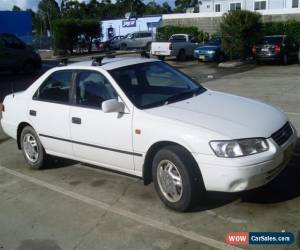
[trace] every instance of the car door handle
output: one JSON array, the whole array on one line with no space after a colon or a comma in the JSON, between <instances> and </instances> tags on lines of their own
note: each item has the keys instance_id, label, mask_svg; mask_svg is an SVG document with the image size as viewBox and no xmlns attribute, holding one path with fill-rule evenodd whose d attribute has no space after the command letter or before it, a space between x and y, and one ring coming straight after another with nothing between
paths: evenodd
<instances>
[{"instance_id":1,"label":"car door handle","mask_svg":"<svg viewBox=\"0 0 300 250\"><path fill-rule=\"evenodd\" d=\"M37 112L34 110L30 110L29 113L30 116L36 116Z\"/></svg>"},{"instance_id":2,"label":"car door handle","mask_svg":"<svg viewBox=\"0 0 300 250\"><path fill-rule=\"evenodd\" d=\"M77 124L81 124L81 118L76 117L72 117L72 123Z\"/></svg>"}]
</instances>

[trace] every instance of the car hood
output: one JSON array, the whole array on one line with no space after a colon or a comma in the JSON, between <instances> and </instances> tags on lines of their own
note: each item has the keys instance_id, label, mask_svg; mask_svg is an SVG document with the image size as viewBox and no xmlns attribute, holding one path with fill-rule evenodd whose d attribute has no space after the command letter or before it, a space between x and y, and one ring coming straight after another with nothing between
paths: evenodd
<instances>
[{"instance_id":1,"label":"car hood","mask_svg":"<svg viewBox=\"0 0 300 250\"><path fill-rule=\"evenodd\" d=\"M147 110L150 114L182 122L191 125L207 129L226 137L229 139L260 137L268 138L269 137L286 123L287 119L286 115L277 108L268 104L247 98L224 93L207 90L206 92L195 97L189 99Z\"/></svg>"}]
</instances>

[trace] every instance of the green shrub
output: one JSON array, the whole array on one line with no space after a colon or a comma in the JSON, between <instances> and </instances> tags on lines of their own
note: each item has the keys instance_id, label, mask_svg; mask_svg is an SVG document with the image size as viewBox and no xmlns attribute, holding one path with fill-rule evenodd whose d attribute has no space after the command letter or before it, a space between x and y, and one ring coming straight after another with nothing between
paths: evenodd
<instances>
[{"instance_id":1,"label":"green shrub","mask_svg":"<svg viewBox=\"0 0 300 250\"><path fill-rule=\"evenodd\" d=\"M170 37L171 35L176 34L188 34L192 36L198 40L199 41L204 41L208 40L209 36L209 34L205 32L201 31L199 31L197 27L189 26L191 27L173 26L170 25L168 26L159 27L157 31L157 40L160 41L167 41Z\"/></svg>"},{"instance_id":2,"label":"green shrub","mask_svg":"<svg viewBox=\"0 0 300 250\"><path fill-rule=\"evenodd\" d=\"M251 46L257 42L261 36L262 25L261 16L259 13L249 11L245 10L237 10L235 11L231 11L223 15L222 20L220 24L220 29L222 40L222 47L225 53L231 58L246 58L250 54L250 50Z\"/></svg>"},{"instance_id":3,"label":"green shrub","mask_svg":"<svg viewBox=\"0 0 300 250\"><path fill-rule=\"evenodd\" d=\"M278 22L264 23L263 26L263 34L266 35L288 35L291 39L291 40L299 45L300 45L300 21L290 20L289 21L283 22Z\"/></svg>"},{"instance_id":4,"label":"green shrub","mask_svg":"<svg viewBox=\"0 0 300 250\"><path fill-rule=\"evenodd\" d=\"M100 23L98 20L90 19L83 19L85 20L71 18L67 19L58 19L54 21L54 48L56 54L61 54L72 53L75 45L78 43L78 35L84 35L89 42L89 52L91 48L91 43L93 38L100 35L101 31L100 28Z\"/></svg>"}]
</instances>

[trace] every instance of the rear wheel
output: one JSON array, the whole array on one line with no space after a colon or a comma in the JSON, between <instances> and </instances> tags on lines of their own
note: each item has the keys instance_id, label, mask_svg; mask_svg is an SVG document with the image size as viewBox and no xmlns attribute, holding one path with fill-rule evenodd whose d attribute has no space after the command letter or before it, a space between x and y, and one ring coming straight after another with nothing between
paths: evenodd
<instances>
[{"instance_id":1,"label":"rear wheel","mask_svg":"<svg viewBox=\"0 0 300 250\"><path fill-rule=\"evenodd\" d=\"M120 45L120 50L127 50L127 45L123 43Z\"/></svg>"},{"instance_id":2,"label":"rear wheel","mask_svg":"<svg viewBox=\"0 0 300 250\"><path fill-rule=\"evenodd\" d=\"M158 59L162 61L166 60L165 59L165 56L160 56L162 55L156 57L158 58Z\"/></svg>"},{"instance_id":3,"label":"rear wheel","mask_svg":"<svg viewBox=\"0 0 300 250\"><path fill-rule=\"evenodd\" d=\"M284 55L283 56L282 61L283 65L287 65L288 63L288 55L286 54Z\"/></svg>"},{"instance_id":4,"label":"rear wheel","mask_svg":"<svg viewBox=\"0 0 300 250\"><path fill-rule=\"evenodd\" d=\"M178 57L177 55L177 60L181 61L182 62L186 60L186 53L184 49L181 49L179 52Z\"/></svg>"},{"instance_id":5,"label":"rear wheel","mask_svg":"<svg viewBox=\"0 0 300 250\"><path fill-rule=\"evenodd\" d=\"M153 179L156 190L160 198L165 205L170 208L182 212L192 208L201 197L205 194L205 190L200 171L194 159L187 151L180 147L175 145L176 146L169 146L162 149L156 154L153 161L152 172Z\"/></svg>"},{"instance_id":6,"label":"rear wheel","mask_svg":"<svg viewBox=\"0 0 300 250\"><path fill-rule=\"evenodd\" d=\"M31 169L40 169L44 167L46 165L48 156L47 155L36 133L32 127L28 126L27 126L22 130L20 140L21 144L21 148L26 161Z\"/></svg>"}]
</instances>

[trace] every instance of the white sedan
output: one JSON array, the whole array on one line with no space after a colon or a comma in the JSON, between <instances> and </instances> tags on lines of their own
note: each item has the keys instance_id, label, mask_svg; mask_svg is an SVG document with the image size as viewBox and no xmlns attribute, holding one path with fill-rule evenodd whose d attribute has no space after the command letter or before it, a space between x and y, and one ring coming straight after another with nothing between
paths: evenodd
<instances>
[{"instance_id":1,"label":"white sedan","mask_svg":"<svg viewBox=\"0 0 300 250\"><path fill-rule=\"evenodd\" d=\"M268 183L282 171L291 157L297 140L297 134L295 128L284 113L277 108L258 101L206 89L179 71L160 60L122 57L76 63L51 69L34 82L27 90L6 96L1 108L3 113L1 123L4 130L8 135L17 140L18 147L22 150L26 161L31 168L39 169L45 166L49 155L67 158L103 167L143 178L145 185L153 182L160 198L167 206L178 211L184 211L190 208L204 196L206 190L211 191L237 192L252 189Z\"/></svg>"}]
</instances>

